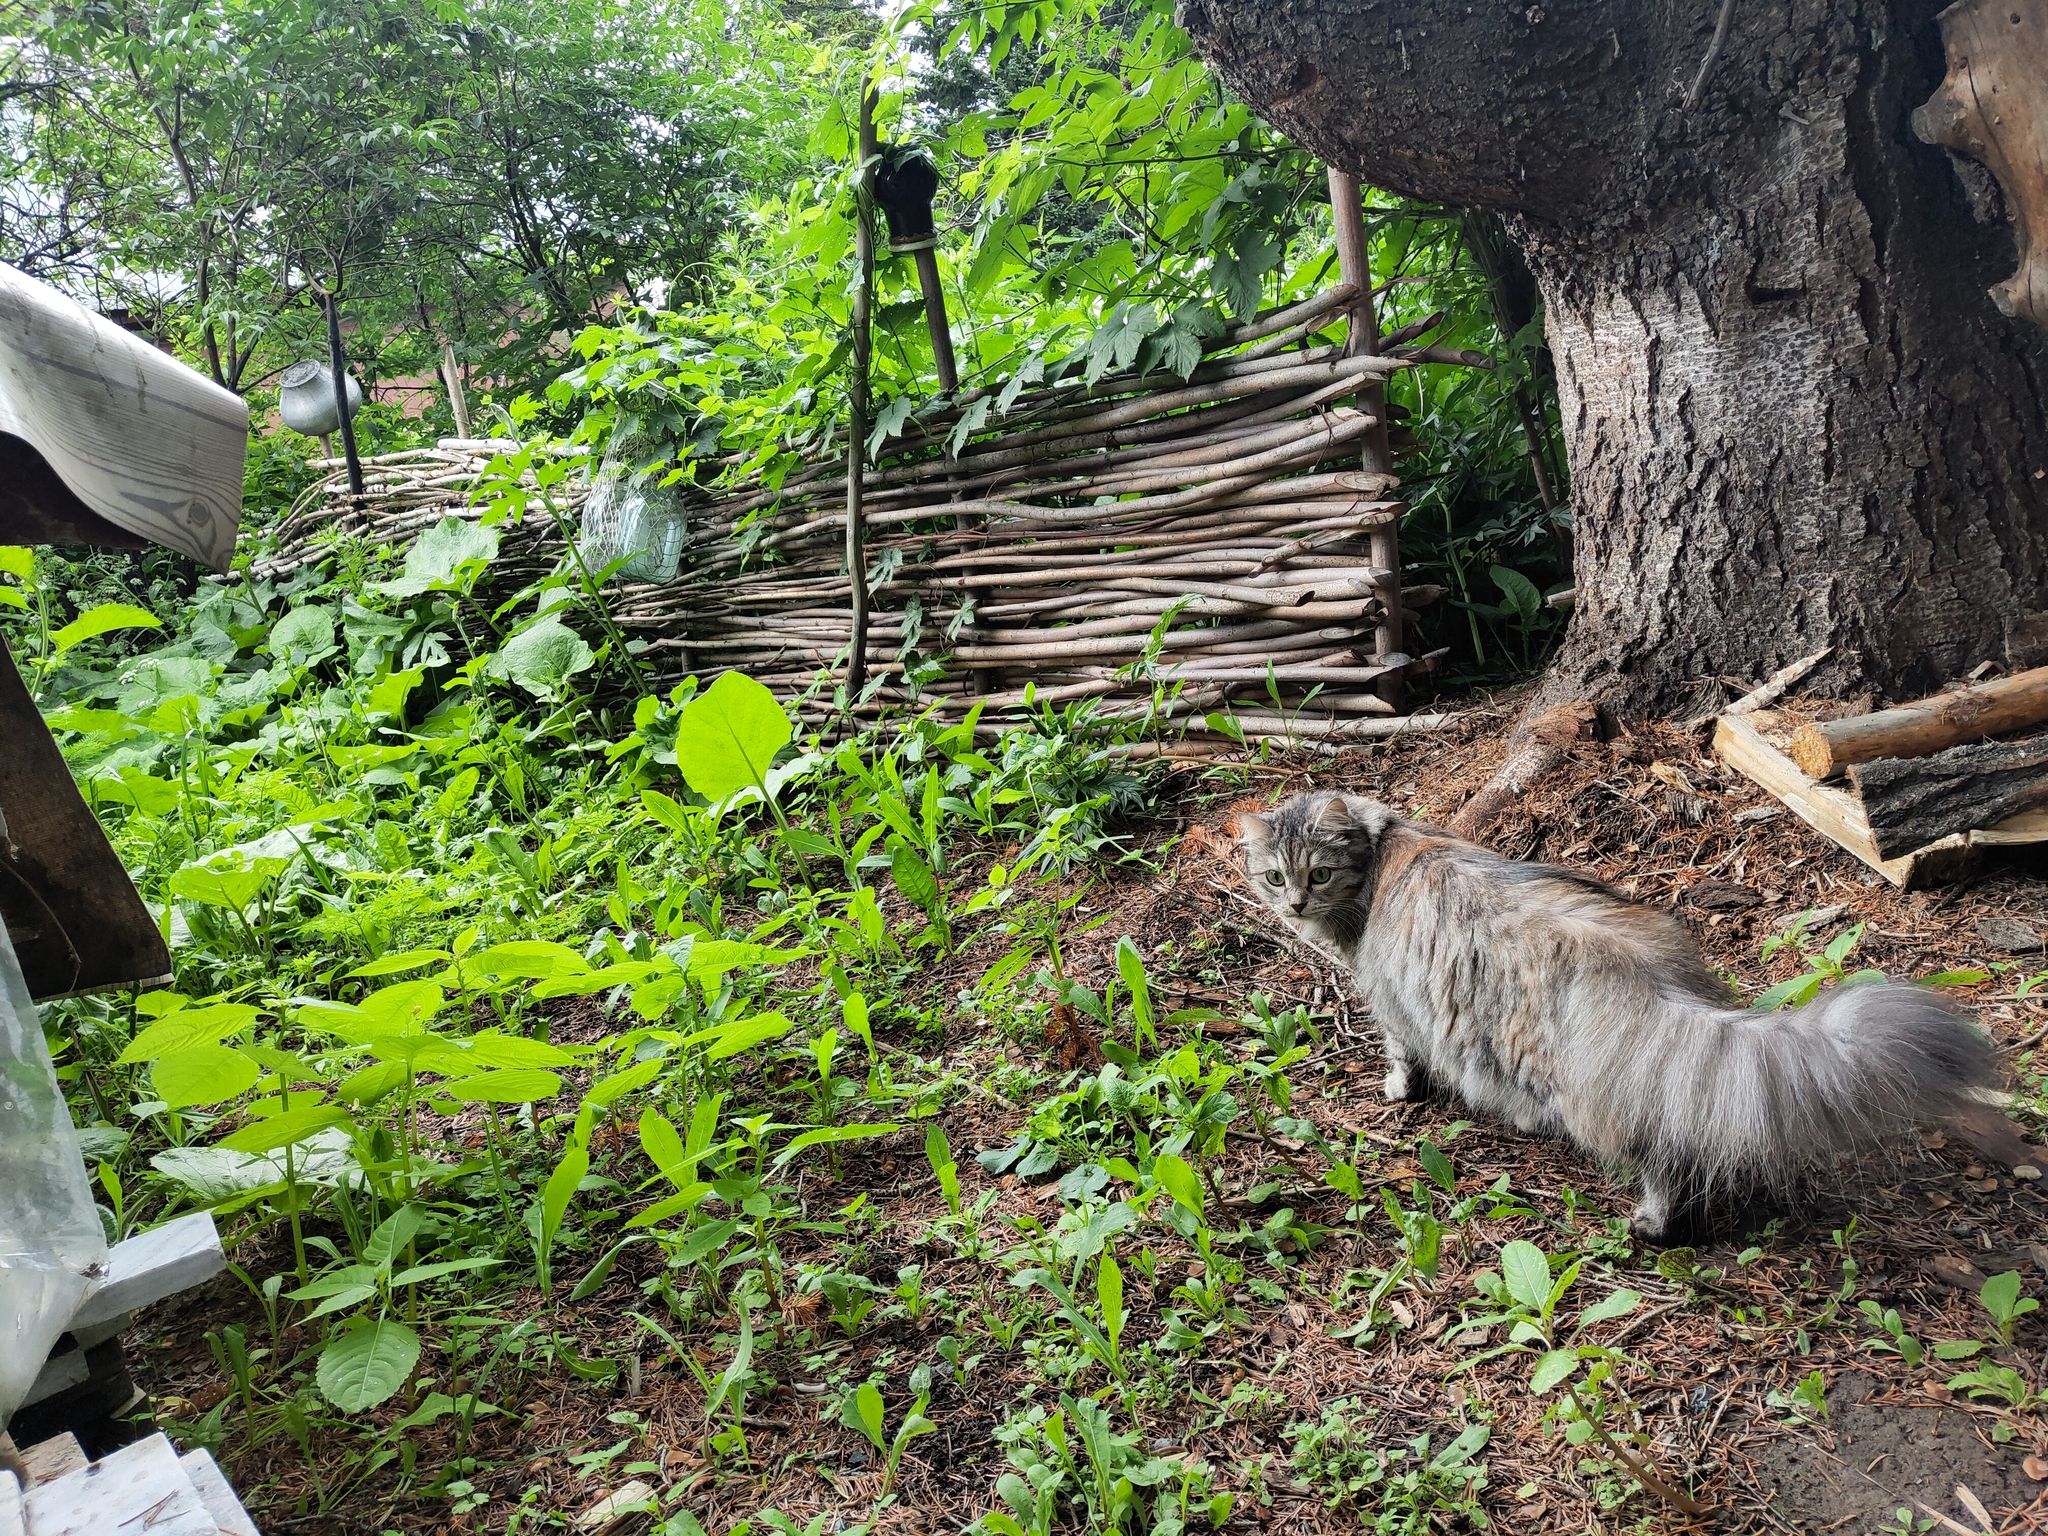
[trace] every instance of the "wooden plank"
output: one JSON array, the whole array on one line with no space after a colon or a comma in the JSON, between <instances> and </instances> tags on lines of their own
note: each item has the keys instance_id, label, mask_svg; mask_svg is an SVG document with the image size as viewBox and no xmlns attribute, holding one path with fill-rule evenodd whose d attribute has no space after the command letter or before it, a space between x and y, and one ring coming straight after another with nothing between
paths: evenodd
<instances>
[{"instance_id":1,"label":"wooden plank","mask_svg":"<svg viewBox=\"0 0 2048 1536\"><path fill-rule=\"evenodd\" d=\"M254 1522L246 1512L233 1489L206 1450L197 1448L180 1458L180 1463L223 1536L261 1536Z\"/></svg>"},{"instance_id":2,"label":"wooden plank","mask_svg":"<svg viewBox=\"0 0 2048 1536\"><path fill-rule=\"evenodd\" d=\"M1950 834L1993 825L2048 802L2048 735L2023 741L1978 743L1955 747L1928 757L1878 759L1849 766L1848 776L1857 793L1878 853L1892 858Z\"/></svg>"},{"instance_id":3,"label":"wooden plank","mask_svg":"<svg viewBox=\"0 0 2048 1536\"><path fill-rule=\"evenodd\" d=\"M25 1499L27 1536L109 1536L118 1532L147 1532L149 1536L219 1536L219 1529L166 1437L159 1433L125 1447L92 1464L29 1490Z\"/></svg>"},{"instance_id":4,"label":"wooden plank","mask_svg":"<svg viewBox=\"0 0 2048 1536\"><path fill-rule=\"evenodd\" d=\"M109 1275L81 1301L71 1320L72 1329L85 1328L194 1287L222 1272L226 1262L211 1212L197 1211L123 1241L109 1252Z\"/></svg>"},{"instance_id":5,"label":"wooden plank","mask_svg":"<svg viewBox=\"0 0 2048 1536\"><path fill-rule=\"evenodd\" d=\"M20 1452L20 1460L30 1486L48 1482L84 1467L89 1461L75 1435L67 1431L42 1441Z\"/></svg>"},{"instance_id":6,"label":"wooden plank","mask_svg":"<svg viewBox=\"0 0 2048 1536\"><path fill-rule=\"evenodd\" d=\"M0 264L0 430L29 443L83 505L118 528L179 551L225 573L233 555L239 522L249 411L242 399L57 290Z\"/></svg>"}]
</instances>

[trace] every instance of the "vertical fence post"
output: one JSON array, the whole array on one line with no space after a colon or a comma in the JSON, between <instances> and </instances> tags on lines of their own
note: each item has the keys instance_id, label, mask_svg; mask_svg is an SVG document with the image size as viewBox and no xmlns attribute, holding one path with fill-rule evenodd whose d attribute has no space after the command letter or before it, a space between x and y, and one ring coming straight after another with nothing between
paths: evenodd
<instances>
[{"instance_id":1,"label":"vertical fence post","mask_svg":"<svg viewBox=\"0 0 2048 1536\"><path fill-rule=\"evenodd\" d=\"M877 152L873 119L874 95L866 77L861 80L857 154L855 247L856 277L850 308L849 423L845 549L849 580L851 629L846 674L847 707L850 711L865 685L869 598L866 578L863 515L865 440L869 429L870 315L874 257L873 165Z\"/></svg>"},{"instance_id":2,"label":"vertical fence post","mask_svg":"<svg viewBox=\"0 0 2048 1536\"><path fill-rule=\"evenodd\" d=\"M1351 309L1346 356L1375 355L1381 349L1360 190L1356 177L1333 166L1328 169L1328 182L1341 277L1359 289ZM1390 573L1378 593L1385 613L1375 638L1376 663L1405 655L1398 535L1392 524L1370 532L1370 558L1374 566ZM1384 382L1375 378L1358 392L1358 405L1377 418L1377 425L1363 438L1362 467L1369 472L1392 473ZM1391 705L1400 706L1403 678L1398 670L1379 680L1377 690Z\"/></svg>"},{"instance_id":3,"label":"vertical fence post","mask_svg":"<svg viewBox=\"0 0 2048 1536\"><path fill-rule=\"evenodd\" d=\"M326 312L332 386L351 495L359 498L364 495L364 480L348 405L346 363L342 340L337 295L331 291L321 294Z\"/></svg>"},{"instance_id":4,"label":"vertical fence post","mask_svg":"<svg viewBox=\"0 0 2048 1536\"><path fill-rule=\"evenodd\" d=\"M471 439L471 428L464 384L459 363L452 342L444 339L441 350L441 368L451 407L451 413L458 438Z\"/></svg>"}]
</instances>

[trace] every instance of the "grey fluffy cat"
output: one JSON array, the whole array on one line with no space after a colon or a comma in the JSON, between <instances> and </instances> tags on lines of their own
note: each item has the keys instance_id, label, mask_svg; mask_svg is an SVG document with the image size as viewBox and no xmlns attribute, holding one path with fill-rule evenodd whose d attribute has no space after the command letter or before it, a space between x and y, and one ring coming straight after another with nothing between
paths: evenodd
<instances>
[{"instance_id":1,"label":"grey fluffy cat","mask_svg":"<svg viewBox=\"0 0 2048 1536\"><path fill-rule=\"evenodd\" d=\"M1346 959L1385 1037L1388 1100L1414 1097L1424 1076L1527 1132L1566 1136L1605 1164L1639 1174L1642 1194L1631 1223L1640 1236L1661 1237L1678 1203L1735 1180L1759 1180L1783 1190L1802 1170L1846 1152L1871 1151L1918 1120L1945 1119L1996 1078L1989 1043L1930 991L1900 984L1835 988L1794 1012L1757 1013L1739 1006L1674 917L1637 904L1592 878L1551 866L1512 861L1364 798L1328 794L1297 795L1267 815L1240 814L1239 841L1252 886L1291 926Z\"/></svg>"}]
</instances>

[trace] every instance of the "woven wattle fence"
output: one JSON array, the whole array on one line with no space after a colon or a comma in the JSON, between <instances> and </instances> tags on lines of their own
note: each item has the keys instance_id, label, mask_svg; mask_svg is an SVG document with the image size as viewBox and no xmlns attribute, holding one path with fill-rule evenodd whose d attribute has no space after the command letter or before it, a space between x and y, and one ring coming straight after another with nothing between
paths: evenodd
<instances>
[{"instance_id":1,"label":"woven wattle fence","mask_svg":"<svg viewBox=\"0 0 2048 1536\"><path fill-rule=\"evenodd\" d=\"M851 707L864 716L902 707L998 711L1023 705L1100 696L1106 709L1153 708L1162 683L1187 724L1235 699L1270 711L1274 691L1289 711L1308 703L1292 734L1374 735L1394 726L1385 680L1429 665L1375 644L1389 616L1438 595L1433 588L1400 592L1399 569L1370 561L1370 535L1391 529L1401 512L1394 476L1358 469L1361 442L1376 421L1351 401L1362 389L1417 361L1487 365L1484 355L1410 346L1361 357L1320 339L1358 294L1349 284L1220 336L1188 379L1162 369L1032 387L1001 403L996 388L969 391L885 447L863 478L872 607L866 656L874 693ZM687 528L676 578L659 584L616 582L608 594L616 622L663 681L740 668L820 717L848 658L851 591L844 564L845 462L843 442L772 487L756 481L686 491ZM300 499L256 574L283 576L340 535L399 541L450 515L480 517L470 497L497 444L448 439L441 447L367 461L366 497L353 501L338 470ZM557 525L536 503L504 536L492 586L544 575L564 553ZM573 476L552 494L571 520L588 492Z\"/></svg>"}]
</instances>

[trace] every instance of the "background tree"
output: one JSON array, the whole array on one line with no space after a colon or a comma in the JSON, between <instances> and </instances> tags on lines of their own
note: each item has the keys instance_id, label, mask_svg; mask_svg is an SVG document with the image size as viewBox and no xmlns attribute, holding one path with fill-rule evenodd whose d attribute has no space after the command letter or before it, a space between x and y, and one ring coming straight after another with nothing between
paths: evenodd
<instances>
[{"instance_id":1,"label":"background tree","mask_svg":"<svg viewBox=\"0 0 2048 1536\"><path fill-rule=\"evenodd\" d=\"M1754 676L1830 642L1841 648L1823 681L1918 693L2003 650L2004 621L2048 603L2048 335L1995 310L1984 291L2014 265L1990 183L1915 140L1908 119L1943 75L1936 0L1801 0L1789 10L1731 1L1645 8L1578 0L1473 8L1458 0L1300 0L1285 6L1183 0L1180 19L1227 80L1279 128L1373 183L1419 197L1502 212L1543 286L1577 514L1578 605L1552 691L1602 693L1635 712L1680 705L1701 678Z\"/></svg>"}]
</instances>

